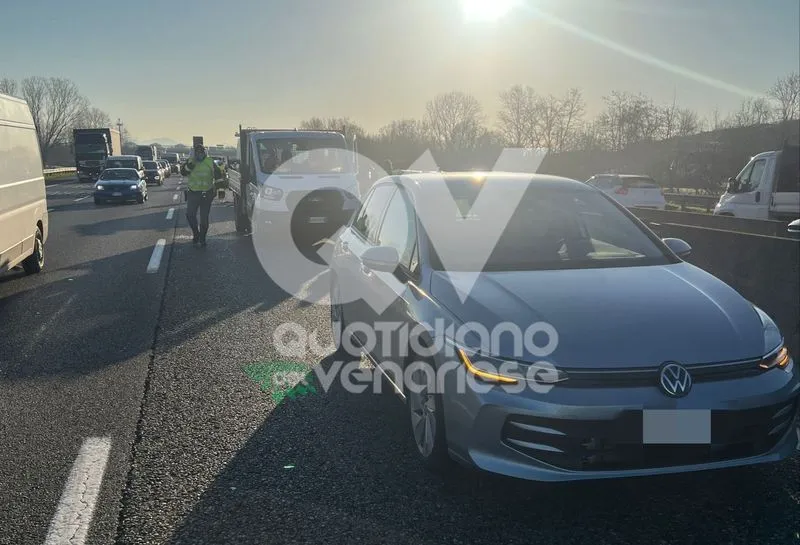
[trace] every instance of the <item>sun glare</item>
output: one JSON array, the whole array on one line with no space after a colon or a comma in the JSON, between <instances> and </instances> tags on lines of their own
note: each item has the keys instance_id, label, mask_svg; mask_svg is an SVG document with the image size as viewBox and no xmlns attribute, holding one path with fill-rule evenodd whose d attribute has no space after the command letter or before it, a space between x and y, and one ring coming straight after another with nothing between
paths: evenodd
<instances>
[{"instance_id":1,"label":"sun glare","mask_svg":"<svg viewBox=\"0 0 800 545\"><path fill-rule=\"evenodd\" d=\"M461 0L462 8L465 18L470 21L495 21L506 15L515 7L519 4L520 0Z\"/></svg>"}]
</instances>

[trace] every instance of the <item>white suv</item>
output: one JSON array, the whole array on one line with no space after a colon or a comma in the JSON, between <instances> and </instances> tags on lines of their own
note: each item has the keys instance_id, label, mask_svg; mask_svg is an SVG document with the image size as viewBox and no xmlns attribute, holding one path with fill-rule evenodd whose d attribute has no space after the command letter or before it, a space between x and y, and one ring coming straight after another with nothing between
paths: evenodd
<instances>
[{"instance_id":1,"label":"white suv","mask_svg":"<svg viewBox=\"0 0 800 545\"><path fill-rule=\"evenodd\" d=\"M653 178L643 175L599 174L591 177L586 183L606 193L627 208L634 207L664 210L666 206L663 190Z\"/></svg>"}]
</instances>

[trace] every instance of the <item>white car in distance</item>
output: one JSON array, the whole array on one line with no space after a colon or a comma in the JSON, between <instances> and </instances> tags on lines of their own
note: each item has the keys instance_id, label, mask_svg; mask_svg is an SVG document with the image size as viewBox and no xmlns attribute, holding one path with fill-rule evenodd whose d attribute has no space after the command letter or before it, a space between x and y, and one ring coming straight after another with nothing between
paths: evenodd
<instances>
[{"instance_id":1,"label":"white car in distance","mask_svg":"<svg viewBox=\"0 0 800 545\"><path fill-rule=\"evenodd\" d=\"M608 174L599 174L591 177L586 183L602 191L610 196L627 208L635 207L664 210L666 206L666 201L661 187L652 177L644 175Z\"/></svg>"}]
</instances>

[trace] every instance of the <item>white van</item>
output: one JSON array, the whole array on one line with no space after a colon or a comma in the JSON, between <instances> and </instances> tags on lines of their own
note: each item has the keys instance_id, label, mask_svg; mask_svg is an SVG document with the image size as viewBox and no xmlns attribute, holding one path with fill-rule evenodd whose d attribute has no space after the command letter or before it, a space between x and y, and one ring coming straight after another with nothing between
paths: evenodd
<instances>
[{"instance_id":1,"label":"white van","mask_svg":"<svg viewBox=\"0 0 800 545\"><path fill-rule=\"evenodd\" d=\"M764 152L754 156L734 179L730 177L726 192L721 196L714 210L714 215L723 215L754 219L793 220L800 217L800 146L786 146L781 150Z\"/></svg>"},{"instance_id":2,"label":"white van","mask_svg":"<svg viewBox=\"0 0 800 545\"><path fill-rule=\"evenodd\" d=\"M0 94L0 274L20 264L28 274L40 272L44 264L44 247L48 233L48 215L42 163L35 126L27 103L20 99Z\"/></svg>"},{"instance_id":3,"label":"white van","mask_svg":"<svg viewBox=\"0 0 800 545\"><path fill-rule=\"evenodd\" d=\"M137 155L117 155L113 156L106 157L104 168L132 168L144 174L145 171L143 161L141 157Z\"/></svg>"}]
</instances>

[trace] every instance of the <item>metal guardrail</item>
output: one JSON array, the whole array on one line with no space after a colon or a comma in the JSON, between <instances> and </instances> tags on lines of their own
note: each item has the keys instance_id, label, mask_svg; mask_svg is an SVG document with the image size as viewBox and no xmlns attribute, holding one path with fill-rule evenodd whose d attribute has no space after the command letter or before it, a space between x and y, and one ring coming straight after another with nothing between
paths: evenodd
<instances>
[{"instance_id":1,"label":"metal guardrail","mask_svg":"<svg viewBox=\"0 0 800 545\"><path fill-rule=\"evenodd\" d=\"M694 195L678 193L664 193L664 197L668 203L669 202L680 205L682 211L686 210L687 206L692 206L701 208L705 208L706 212L711 212L719 200L719 196L707 195Z\"/></svg>"},{"instance_id":2,"label":"metal guardrail","mask_svg":"<svg viewBox=\"0 0 800 545\"><path fill-rule=\"evenodd\" d=\"M43 169L43 173L45 180L59 178L63 178L73 176L76 172L76 168L65 168L47 169Z\"/></svg>"},{"instance_id":3,"label":"metal guardrail","mask_svg":"<svg viewBox=\"0 0 800 545\"><path fill-rule=\"evenodd\" d=\"M73 168L62 168L46 169L42 169L45 176L53 174L74 173L76 172L76 168L72 167Z\"/></svg>"}]
</instances>

